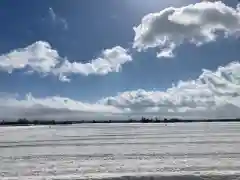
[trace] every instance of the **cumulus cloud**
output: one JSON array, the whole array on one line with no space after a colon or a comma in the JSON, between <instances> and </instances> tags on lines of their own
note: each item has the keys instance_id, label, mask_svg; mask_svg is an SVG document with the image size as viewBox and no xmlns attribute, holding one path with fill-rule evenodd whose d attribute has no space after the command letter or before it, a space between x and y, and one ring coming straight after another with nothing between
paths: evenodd
<instances>
[{"instance_id":1,"label":"cumulus cloud","mask_svg":"<svg viewBox=\"0 0 240 180\"><path fill-rule=\"evenodd\" d=\"M173 51L175 47L181 44L185 41L198 45L201 45L208 42L213 41L217 38L218 35L222 33L226 36L232 35L240 31L240 14L239 7L235 9L227 6L221 2L202 2L190 5L179 8L170 7L156 13L151 13L143 17L140 24L134 28L135 34L134 40L133 47L138 49L140 51L145 50L149 48L159 48L160 52L156 55L159 57L173 57Z\"/></svg>"},{"instance_id":2,"label":"cumulus cloud","mask_svg":"<svg viewBox=\"0 0 240 180\"><path fill-rule=\"evenodd\" d=\"M240 62L233 62L224 67L220 67L215 71L203 70L202 74L195 80L185 81L179 81L178 84L173 86L165 91L148 91L140 89L133 91L128 91L120 93L116 96L103 98L94 103L87 103L63 97L57 96L41 98L37 98L28 93L25 98L21 99L15 95L7 95L4 93L0 93L0 118L5 118L10 119L22 117L26 117L32 119L36 118L47 119L83 119L127 119L129 116L139 118L142 116L156 116L161 118L166 117L195 118L240 118Z\"/></svg>"},{"instance_id":3,"label":"cumulus cloud","mask_svg":"<svg viewBox=\"0 0 240 180\"><path fill-rule=\"evenodd\" d=\"M60 77L67 77L64 75L73 73L76 74L82 74L87 76L88 75L92 74L105 75L109 73L110 72L119 72L121 69L122 65L130 61L132 61L132 58L125 49L119 46L116 46L115 48L109 49L104 50L98 58L92 60L88 63L82 64L84 63L74 62L72 63L67 60L64 61L59 68L54 69L54 73L56 74L60 74Z\"/></svg>"},{"instance_id":4,"label":"cumulus cloud","mask_svg":"<svg viewBox=\"0 0 240 180\"><path fill-rule=\"evenodd\" d=\"M156 114L166 116L177 116L188 117L192 116L216 118L227 117L240 117L240 102L239 104L240 96L240 65L238 62L234 62L224 67L219 67L217 71L213 72L208 70L203 70L203 72L198 79L189 81L181 81L176 85L174 85L165 91L150 91L140 90L123 92L114 97L107 97L99 101L103 104L116 107L122 109L130 109L133 114L140 113Z\"/></svg>"},{"instance_id":5,"label":"cumulus cloud","mask_svg":"<svg viewBox=\"0 0 240 180\"><path fill-rule=\"evenodd\" d=\"M111 72L119 72L122 65L132 60L131 55L123 48L119 46L114 47L110 49L103 50L101 54L95 59L88 62L90 63L70 62L68 59L60 57L57 51L53 49L49 43L42 41L38 41L27 47L14 50L6 54L0 55L0 70L9 72L10 73L17 69L23 69L29 72L37 72L46 75L51 74L59 76L59 79L63 81L67 81L71 80L66 76L71 74L92 75L90 74L105 75Z\"/></svg>"},{"instance_id":6,"label":"cumulus cloud","mask_svg":"<svg viewBox=\"0 0 240 180\"><path fill-rule=\"evenodd\" d=\"M50 44L49 44L45 42L39 41L25 48L22 48L14 50L6 54L1 55L0 58L0 70L8 71L10 74L13 70L20 69L30 68L31 71L34 71L42 73L47 73L51 72L54 67L59 63L59 55L57 51L51 48Z\"/></svg>"}]
</instances>

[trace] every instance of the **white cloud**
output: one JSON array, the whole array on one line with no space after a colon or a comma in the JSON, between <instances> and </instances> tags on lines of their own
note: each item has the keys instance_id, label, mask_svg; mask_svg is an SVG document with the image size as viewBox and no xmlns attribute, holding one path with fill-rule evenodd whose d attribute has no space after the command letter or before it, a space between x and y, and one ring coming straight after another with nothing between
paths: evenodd
<instances>
[{"instance_id":1,"label":"white cloud","mask_svg":"<svg viewBox=\"0 0 240 180\"><path fill-rule=\"evenodd\" d=\"M59 55L57 51L52 49L50 45L51 44L49 44L45 42L39 41L25 48L20 48L12 51L6 54L1 55L0 58L0 70L8 71L10 74L13 70L17 69L21 69L30 68L30 71L35 71L41 73L47 73L51 72L54 67L59 63Z\"/></svg>"},{"instance_id":2,"label":"white cloud","mask_svg":"<svg viewBox=\"0 0 240 180\"><path fill-rule=\"evenodd\" d=\"M157 57L160 58L162 57L167 58L173 58L174 56L173 50L175 49L176 45L173 43L167 47L161 49L161 52L157 53Z\"/></svg>"},{"instance_id":3,"label":"white cloud","mask_svg":"<svg viewBox=\"0 0 240 180\"><path fill-rule=\"evenodd\" d=\"M19 97L15 95L7 95L4 93L0 93L0 118L8 118L8 119L21 117L34 118L49 119L53 118L57 120L60 119L126 119L130 116L139 118L142 116L175 117L194 118L233 118L240 117L240 62L234 62L224 67L219 67L215 72L207 70L203 70L203 72L196 80L186 81L181 81L165 91L147 91L139 89L139 90L123 92L113 97L108 97L101 99L95 103L86 103L63 97L56 96L41 98L36 98L29 94L23 99L19 99Z\"/></svg>"},{"instance_id":4,"label":"white cloud","mask_svg":"<svg viewBox=\"0 0 240 180\"><path fill-rule=\"evenodd\" d=\"M189 81L180 81L177 85L170 88L165 91L149 91L141 90L123 92L114 97L108 97L99 101L103 104L112 106L123 109L129 108L133 114L145 113L150 114L158 114L164 116L183 116L188 117L192 116L199 117L217 117L219 118L228 116L235 117L240 117L240 102L239 104L240 96L240 64L237 62L229 64L225 67L219 67L217 71L215 72L204 70L198 79Z\"/></svg>"},{"instance_id":5,"label":"white cloud","mask_svg":"<svg viewBox=\"0 0 240 180\"><path fill-rule=\"evenodd\" d=\"M38 41L31 45L24 48L14 50L6 54L0 55L0 70L5 71L11 72L17 69L23 69L29 72L36 72L47 75L48 74L53 74L59 76L59 79L63 81L67 81L71 80L66 76L71 74L92 75L90 74L105 75L111 72L119 72L122 65L132 60L132 58L125 49L119 46L114 47L110 49L103 50L99 57L90 61L89 63L71 62L67 59L60 57L57 51L53 49L49 43L41 41Z\"/></svg>"},{"instance_id":6,"label":"white cloud","mask_svg":"<svg viewBox=\"0 0 240 180\"><path fill-rule=\"evenodd\" d=\"M72 63L67 60L65 60L61 66L59 68L55 69L55 73L60 74L71 74L71 73L87 75L92 74L106 75L110 72L119 72L121 69L122 65L130 61L132 61L132 58L125 49L119 46L116 46L115 48L109 49L104 50L101 55L97 58L92 60L88 63L83 64L83 63L74 62Z\"/></svg>"},{"instance_id":7,"label":"white cloud","mask_svg":"<svg viewBox=\"0 0 240 180\"><path fill-rule=\"evenodd\" d=\"M138 49L140 51L145 50L149 48L159 48L160 52L158 53L158 57L162 57L164 56L169 57L173 56L172 52L175 47L186 41L190 42L194 44L199 45L215 40L219 32L223 32L226 36L231 35L235 33L240 31L240 13L239 8L235 9L227 6L221 2L200 2L202 3L192 4L184 7L178 8L169 7L159 12L149 14L143 17L140 25L134 27L135 35L133 47Z\"/></svg>"}]
</instances>

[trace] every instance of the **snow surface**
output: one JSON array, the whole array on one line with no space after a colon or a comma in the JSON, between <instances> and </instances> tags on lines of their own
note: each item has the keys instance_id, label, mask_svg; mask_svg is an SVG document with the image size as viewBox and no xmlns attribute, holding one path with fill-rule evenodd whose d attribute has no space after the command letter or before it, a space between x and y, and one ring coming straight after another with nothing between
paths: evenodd
<instances>
[{"instance_id":1,"label":"snow surface","mask_svg":"<svg viewBox=\"0 0 240 180\"><path fill-rule=\"evenodd\" d=\"M0 127L0 180L20 179L24 180L29 179L76 179L105 178L122 177L122 179L132 179L126 176L137 176L141 179L153 178L160 179L182 179L179 177L185 177L185 179L196 179L201 175L206 175L206 179L209 177L217 179L214 175L222 175L217 177L224 179L240 179L240 137L240 123L185 123L180 124L87 124L68 126L54 126L50 127L46 126L28 127Z\"/></svg>"}]
</instances>

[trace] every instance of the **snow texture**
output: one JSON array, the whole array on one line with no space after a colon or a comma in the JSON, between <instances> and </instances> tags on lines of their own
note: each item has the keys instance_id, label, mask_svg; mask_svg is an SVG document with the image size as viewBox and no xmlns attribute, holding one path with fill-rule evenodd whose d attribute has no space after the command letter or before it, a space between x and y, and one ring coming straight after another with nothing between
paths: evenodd
<instances>
[{"instance_id":1,"label":"snow texture","mask_svg":"<svg viewBox=\"0 0 240 180\"><path fill-rule=\"evenodd\" d=\"M4 127L0 128L0 179L5 180L9 180L18 179L22 180L63 179L157 179L163 180L186 179L190 180L211 179L240 179L240 141L240 123L213 123L163 124L142 124L88 124L69 126L54 126L50 127L46 126L30 127Z\"/></svg>"}]
</instances>

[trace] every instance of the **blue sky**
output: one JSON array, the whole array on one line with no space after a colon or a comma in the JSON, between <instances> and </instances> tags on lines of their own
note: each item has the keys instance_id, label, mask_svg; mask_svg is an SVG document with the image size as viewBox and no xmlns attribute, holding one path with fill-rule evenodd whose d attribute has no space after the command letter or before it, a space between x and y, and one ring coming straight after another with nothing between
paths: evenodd
<instances>
[{"instance_id":1,"label":"blue sky","mask_svg":"<svg viewBox=\"0 0 240 180\"><path fill-rule=\"evenodd\" d=\"M98 112L105 114L105 107L108 114L116 113L125 116L134 114L143 115L132 106L142 104L140 109L145 108L163 108L154 101L160 97L151 97L154 103L147 107L143 105L147 99L146 94L157 93L161 92L168 96L168 90L172 88L174 83L178 86L179 81L187 82L198 79L203 73L203 68L215 73L220 66L227 67L229 63L234 61L238 62L240 55L239 51L240 45L239 37L240 23L239 9L237 7L237 0L230 0L216 3L200 2L196 0L170 0L166 2L155 0L144 1L134 0L126 0L118 1L108 0L96 1L92 0L84 1L73 0L72 2L53 0L31 1L3 0L0 7L0 19L1 23L0 34L0 77L1 87L0 92L5 95L9 94L12 103L6 108L11 109L14 103L24 103L30 99L36 103L30 102L31 106L37 104L52 109L58 109L60 106L47 106L42 100L57 97L67 99L92 106L96 109L95 105L102 106ZM100 58L105 60L110 57L112 62L122 61L120 69L116 67L104 72L100 69L76 70L79 66L73 67L75 62L82 67L87 68L84 64L89 63ZM162 14L173 13L169 7L175 7L174 12L178 12L186 22L178 19L178 15L173 19L174 23L184 23L188 26L179 26L179 32L172 29L172 24L167 24ZM188 22L188 12L177 11L186 7L192 8L190 4L196 5L195 9L202 11L206 8L218 13L213 14L209 13L204 18L199 14L194 14L195 18ZM56 62L50 61L48 57L39 53L50 50L56 52L57 66L46 69L46 64ZM31 56L35 64L29 64L29 54L32 49L26 48L34 44L35 54ZM193 31L188 23L194 24L197 18L199 27ZM122 103L122 97L123 93L129 93L124 101L129 103ZM206 27L214 31L205 33L207 28L197 32L199 28ZM142 21L146 15L150 19L149 23ZM42 65L38 64L41 58L47 58ZM66 61L71 64L72 70L62 62ZM220 10L228 12L230 8L231 13L222 15ZM178 115L180 111L170 108L166 109L173 111ZM162 111L154 111L154 115L162 114ZM139 100L136 92L140 93L143 97ZM67 104L66 109L76 110ZM157 56L157 54L166 51L165 55ZM112 54L106 56L107 48ZM217 28L217 24L221 24L225 27ZM59 77L66 76L67 82ZM16 53L12 56L12 50L23 54ZM26 111L31 111L28 103ZM147 31L140 27L148 27ZM79 117L86 118L81 113ZM212 34L219 36L212 38ZM216 94L209 97L216 98ZM96 62L95 68L100 64ZM162 40L167 37L167 42ZM225 37L222 33L228 33ZM236 82L230 81L237 86ZM11 61L16 63L11 65ZM235 103L229 104L237 106ZM2 97L3 101L7 99ZM92 112L96 112L90 108Z\"/></svg>"}]
</instances>

